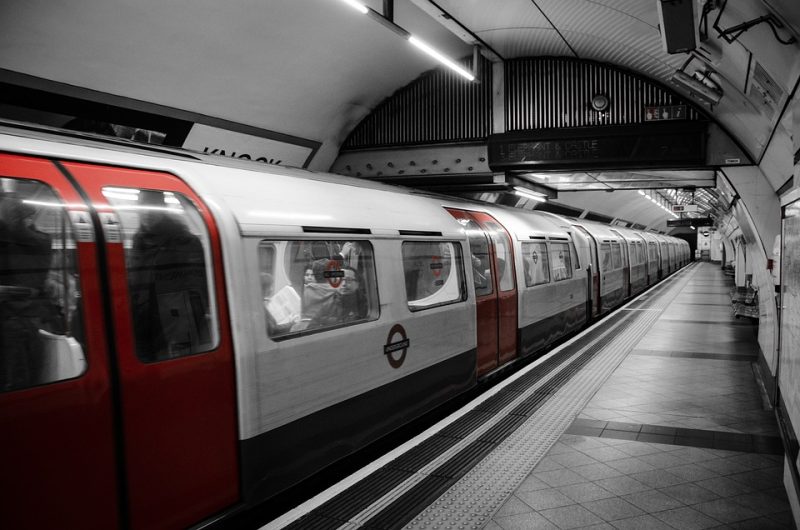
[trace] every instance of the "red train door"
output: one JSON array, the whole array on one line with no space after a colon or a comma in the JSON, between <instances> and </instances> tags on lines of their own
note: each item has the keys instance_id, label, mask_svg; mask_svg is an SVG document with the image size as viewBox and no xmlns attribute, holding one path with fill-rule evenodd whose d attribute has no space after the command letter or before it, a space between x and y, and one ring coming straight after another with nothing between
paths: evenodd
<instances>
[{"instance_id":1,"label":"red train door","mask_svg":"<svg viewBox=\"0 0 800 530\"><path fill-rule=\"evenodd\" d=\"M517 341L518 313L516 281L512 242L508 233L492 216L481 212L447 209L465 227L470 243L472 269L476 295L478 340L477 376L484 375L517 355Z\"/></svg>"},{"instance_id":2,"label":"red train door","mask_svg":"<svg viewBox=\"0 0 800 530\"><path fill-rule=\"evenodd\" d=\"M586 235L589 241L590 256L591 262L591 276L589 288L589 292L593 302L591 314L592 318L599 316L600 312L600 277L599 254L599 248L596 240L593 235L580 225L573 225Z\"/></svg>"},{"instance_id":3,"label":"red train door","mask_svg":"<svg viewBox=\"0 0 800 530\"><path fill-rule=\"evenodd\" d=\"M48 160L0 154L0 337L0 452L4 461L0 479L0 528L28 529L51 528L107 529L120 526L110 375L95 237L86 204L65 176Z\"/></svg>"},{"instance_id":4,"label":"red train door","mask_svg":"<svg viewBox=\"0 0 800 530\"><path fill-rule=\"evenodd\" d=\"M127 481L128 511L132 528L172 528L189 526L235 503L239 499L234 368L222 269L219 234L208 209L186 184L170 174L66 162L65 166L93 202L103 228L121 401L124 465Z\"/></svg>"}]
</instances>

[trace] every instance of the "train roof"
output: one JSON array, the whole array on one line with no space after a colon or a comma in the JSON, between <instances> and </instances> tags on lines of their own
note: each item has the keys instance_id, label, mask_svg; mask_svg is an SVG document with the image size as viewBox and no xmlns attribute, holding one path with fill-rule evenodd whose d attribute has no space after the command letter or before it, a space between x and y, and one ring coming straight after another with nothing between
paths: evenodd
<instances>
[{"instance_id":1,"label":"train roof","mask_svg":"<svg viewBox=\"0 0 800 530\"><path fill-rule=\"evenodd\" d=\"M270 227L302 233L304 227L339 227L345 232L397 235L399 230L421 233L439 233L447 237L463 237L461 228L443 209L403 188L380 184L353 178L255 162L191 153L178 149L131 145L124 141L106 141L87 134L67 134L39 127L29 128L5 123L0 125L0 149L32 155L167 172L177 175L211 203L230 210L243 233L266 233Z\"/></svg>"},{"instance_id":2,"label":"train roof","mask_svg":"<svg viewBox=\"0 0 800 530\"><path fill-rule=\"evenodd\" d=\"M564 238L569 236L567 227L560 225L557 220L540 212L507 207L497 207L491 209L491 212L516 235L516 238L522 241L529 240L538 236L546 236L549 238Z\"/></svg>"}]
</instances>

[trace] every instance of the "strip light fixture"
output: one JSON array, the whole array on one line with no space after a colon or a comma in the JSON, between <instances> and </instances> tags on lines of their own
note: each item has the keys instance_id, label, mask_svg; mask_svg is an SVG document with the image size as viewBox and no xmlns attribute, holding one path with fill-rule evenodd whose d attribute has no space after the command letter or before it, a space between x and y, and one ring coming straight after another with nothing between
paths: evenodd
<instances>
[{"instance_id":1,"label":"strip light fixture","mask_svg":"<svg viewBox=\"0 0 800 530\"><path fill-rule=\"evenodd\" d=\"M369 10L366 6L355 0L341 0L344 2L359 11L363 14L367 15Z\"/></svg>"},{"instance_id":2,"label":"strip light fixture","mask_svg":"<svg viewBox=\"0 0 800 530\"><path fill-rule=\"evenodd\" d=\"M470 81L474 81L475 77L469 72L457 64L452 60L436 50L423 41L412 35L409 34L408 41L422 51L438 61L460 75Z\"/></svg>"},{"instance_id":3,"label":"strip light fixture","mask_svg":"<svg viewBox=\"0 0 800 530\"><path fill-rule=\"evenodd\" d=\"M404 37L413 45L437 61L455 72L469 81L474 81L475 77L472 73L460 66L453 60L432 47L403 28L394 23L391 19L384 16L356 0L340 0L354 8L363 14L367 15L396 33ZM477 60L477 51L473 59L474 64Z\"/></svg>"},{"instance_id":4,"label":"strip light fixture","mask_svg":"<svg viewBox=\"0 0 800 530\"><path fill-rule=\"evenodd\" d=\"M680 217L670 209L660 202L659 199L664 199L659 194L657 199L654 191L652 196L642 190L638 190L638 193L648 200L654 203L658 207L662 209L667 213L673 217L676 218Z\"/></svg>"}]
</instances>

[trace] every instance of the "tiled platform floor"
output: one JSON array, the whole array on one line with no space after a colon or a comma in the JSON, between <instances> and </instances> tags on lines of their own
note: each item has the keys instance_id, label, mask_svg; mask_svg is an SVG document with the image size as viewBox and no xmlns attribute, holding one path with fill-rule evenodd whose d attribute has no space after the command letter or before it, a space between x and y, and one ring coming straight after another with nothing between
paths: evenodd
<instances>
[{"instance_id":1,"label":"tiled platform floor","mask_svg":"<svg viewBox=\"0 0 800 530\"><path fill-rule=\"evenodd\" d=\"M590 401L572 425L497 513L486 529L694 529L717 528L748 529L795 528L782 482L783 456L773 412L765 409L752 364L758 350L754 324L733 318L729 294L731 283L716 265L701 262L680 293L645 336Z\"/></svg>"}]
</instances>

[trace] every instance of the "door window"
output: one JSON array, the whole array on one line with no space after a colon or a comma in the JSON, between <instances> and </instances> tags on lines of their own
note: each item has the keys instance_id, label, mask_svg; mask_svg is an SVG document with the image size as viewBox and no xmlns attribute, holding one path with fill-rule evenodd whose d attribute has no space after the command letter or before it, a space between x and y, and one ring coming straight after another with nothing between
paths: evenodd
<instances>
[{"instance_id":1,"label":"door window","mask_svg":"<svg viewBox=\"0 0 800 530\"><path fill-rule=\"evenodd\" d=\"M570 255L571 256L573 265L576 270L580 269L580 262L574 245L573 241L569 241Z\"/></svg>"},{"instance_id":2,"label":"door window","mask_svg":"<svg viewBox=\"0 0 800 530\"><path fill-rule=\"evenodd\" d=\"M83 351L83 323L77 250L73 228L65 205L52 189L41 182L0 177L0 391L12 391L76 377L85 372L87 365Z\"/></svg>"},{"instance_id":3,"label":"door window","mask_svg":"<svg viewBox=\"0 0 800 530\"><path fill-rule=\"evenodd\" d=\"M493 293L492 276L490 262L489 242L483 229L474 221L470 219L457 219L465 228L469 240L471 256L471 263L473 274L473 279L476 296L484 296Z\"/></svg>"},{"instance_id":4,"label":"door window","mask_svg":"<svg viewBox=\"0 0 800 530\"><path fill-rule=\"evenodd\" d=\"M613 267L612 262L612 256L611 247L610 243L602 243L600 246L600 250L602 261L602 270L606 272L610 271Z\"/></svg>"},{"instance_id":5,"label":"door window","mask_svg":"<svg viewBox=\"0 0 800 530\"><path fill-rule=\"evenodd\" d=\"M181 193L129 188L106 187L102 190L104 196L114 208L119 218L121 229L119 236L124 248L136 354L142 362L161 361L211 351L218 345L219 340L209 235L197 207ZM115 233L106 231L107 242L114 242Z\"/></svg>"},{"instance_id":6,"label":"door window","mask_svg":"<svg viewBox=\"0 0 800 530\"><path fill-rule=\"evenodd\" d=\"M612 254L612 261L614 269L618 269L622 267L622 259L621 246L619 242L611 242Z\"/></svg>"},{"instance_id":7,"label":"door window","mask_svg":"<svg viewBox=\"0 0 800 530\"><path fill-rule=\"evenodd\" d=\"M513 257L510 240L505 230L496 223L486 222L485 226L492 231L491 233L492 239L495 244L495 250L497 258L497 272L499 279L499 290L504 292L513 290L515 287L515 282L513 270Z\"/></svg>"}]
</instances>

